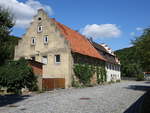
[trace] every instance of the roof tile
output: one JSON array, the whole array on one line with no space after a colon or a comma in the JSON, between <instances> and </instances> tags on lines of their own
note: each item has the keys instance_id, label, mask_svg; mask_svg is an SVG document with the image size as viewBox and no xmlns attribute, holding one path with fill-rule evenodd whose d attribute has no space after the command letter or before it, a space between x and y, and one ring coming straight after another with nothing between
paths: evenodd
<instances>
[{"instance_id":1,"label":"roof tile","mask_svg":"<svg viewBox=\"0 0 150 113\"><path fill-rule=\"evenodd\" d=\"M64 25L58 22L54 19L51 19L57 26L61 31L61 32L69 42L71 47L71 50L74 52L78 53L92 57L94 57L105 61L106 59L101 55L97 52L97 51L87 39L87 38L76 31L75 31Z\"/></svg>"}]
</instances>

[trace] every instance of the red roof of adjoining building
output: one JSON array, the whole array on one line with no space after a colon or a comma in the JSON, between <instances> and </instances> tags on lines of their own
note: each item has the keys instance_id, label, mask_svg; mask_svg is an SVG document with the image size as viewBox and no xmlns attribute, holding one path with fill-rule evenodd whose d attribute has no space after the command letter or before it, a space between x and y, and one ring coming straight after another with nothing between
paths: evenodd
<instances>
[{"instance_id":1,"label":"red roof of adjoining building","mask_svg":"<svg viewBox=\"0 0 150 113\"><path fill-rule=\"evenodd\" d=\"M58 22L54 19L51 19L57 26L61 31L61 32L69 42L71 47L71 50L74 52L78 53L92 57L93 57L106 61L106 59L98 53L98 52L87 39L87 38L76 31L75 31L64 25Z\"/></svg>"}]
</instances>

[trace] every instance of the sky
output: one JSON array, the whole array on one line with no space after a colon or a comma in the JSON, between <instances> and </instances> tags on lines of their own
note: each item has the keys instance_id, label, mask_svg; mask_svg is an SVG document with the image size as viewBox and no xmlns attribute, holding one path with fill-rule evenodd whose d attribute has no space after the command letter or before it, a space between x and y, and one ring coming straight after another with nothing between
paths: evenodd
<instances>
[{"instance_id":1,"label":"sky","mask_svg":"<svg viewBox=\"0 0 150 113\"><path fill-rule=\"evenodd\" d=\"M29 24L32 20L32 17L37 14L37 9L42 8L48 13L49 17L56 18L56 20L69 27L75 30L77 30L82 34L89 38L92 37L95 42L100 43L105 43L114 50L130 47L132 46L131 40L134 40L136 36L137 37L141 35L144 29L150 26L150 8L149 3L150 5L150 0L0 0L0 6L4 7L5 8L9 8L10 10L13 14L15 18L16 25L15 25L11 34L17 36L21 37L26 31L26 30L29 26Z\"/></svg>"}]
</instances>

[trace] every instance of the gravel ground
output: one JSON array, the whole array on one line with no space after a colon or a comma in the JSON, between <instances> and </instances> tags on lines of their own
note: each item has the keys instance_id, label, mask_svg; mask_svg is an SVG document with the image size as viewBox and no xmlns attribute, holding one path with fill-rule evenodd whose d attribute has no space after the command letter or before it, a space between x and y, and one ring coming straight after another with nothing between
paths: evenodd
<instances>
[{"instance_id":1,"label":"gravel ground","mask_svg":"<svg viewBox=\"0 0 150 113\"><path fill-rule=\"evenodd\" d=\"M0 113L122 113L129 107L141 96L145 93L145 91L141 89L139 89L135 90L134 87L130 88L131 84L133 86L146 86L150 85L144 82L126 81L122 81L121 83L117 83L108 85L91 87L87 88L77 89L72 88L70 89L62 89L34 95L16 103L13 103L13 105L8 105L1 107L0 108Z\"/></svg>"}]
</instances>

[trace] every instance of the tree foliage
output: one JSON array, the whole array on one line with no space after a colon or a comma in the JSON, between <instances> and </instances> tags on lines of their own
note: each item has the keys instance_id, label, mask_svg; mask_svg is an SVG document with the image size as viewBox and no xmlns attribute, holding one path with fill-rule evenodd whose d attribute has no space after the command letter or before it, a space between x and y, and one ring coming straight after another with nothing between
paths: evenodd
<instances>
[{"instance_id":1,"label":"tree foliage","mask_svg":"<svg viewBox=\"0 0 150 113\"><path fill-rule=\"evenodd\" d=\"M6 41L7 41L7 37L8 37L11 31L13 26L14 26L13 17L13 15L8 11L10 10L3 9L1 6L0 8L0 44L1 44Z\"/></svg>"},{"instance_id":2,"label":"tree foliage","mask_svg":"<svg viewBox=\"0 0 150 113\"><path fill-rule=\"evenodd\" d=\"M121 71L123 76L127 76L131 77L136 76L139 78L139 77L143 77L142 72L146 71L149 72L150 72L150 28L148 28L144 30L143 34L139 37L138 37L133 41L132 41L134 45L133 47L123 49L119 50L118 50L115 52L116 54L119 58L121 62L121 68L122 66Z\"/></svg>"},{"instance_id":3,"label":"tree foliage","mask_svg":"<svg viewBox=\"0 0 150 113\"><path fill-rule=\"evenodd\" d=\"M148 28L144 30L144 33L139 37L135 39L137 40L133 41L134 46L135 44L137 56L139 56L139 60L142 68L144 72L145 71L149 72L150 70L150 28Z\"/></svg>"},{"instance_id":4,"label":"tree foliage","mask_svg":"<svg viewBox=\"0 0 150 113\"><path fill-rule=\"evenodd\" d=\"M17 61L10 61L6 64L4 66L0 67L0 87L7 87L7 90L15 93L19 93L21 90L21 89L26 87L30 90L35 90L37 88L36 83L36 78L33 73L32 68L28 66L28 62L24 59L21 59Z\"/></svg>"},{"instance_id":5,"label":"tree foliage","mask_svg":"<svg viewBox=\"0 0 150 113\"><path fill-rule=\"evenodd\" d=\"M4 64L5 61L9 59L12 59L14 54L14 48L17 43L17 38L13 36L10 36L10 32L11 32L13 25L14 27L13 17L9 11L0 7L0 65Z\"/></svg>"},{"instance_id":6,"label":"tree foliage","mask_svg":"<svg viewBox=\"0 0 150 113\"><path fill-rule=\"evenodd\" d=\"M118 57L119 57L121 64L121 68L122 76L133 77L137 76L138 74L142 72L139 61L138 58L139 60L139 56L137 56L136 48L134 45L133 47L127 48L126 48L119 50L115 51L115 53L117 56Z\"/></svg>"},{"instance_id":7,"label":"tree foliage","mask_svg":"<svg viewBox=\"0 0 150 113\"><path fill-rule=\"evenodd\" d=\"M4 64L7 60L12 60L14 58L15 46L17 45L19 38L14 36L7 36L9 37L4 37L6 38L4 42L0 45L0 66Z\"/></svg>"}]
</instances>

